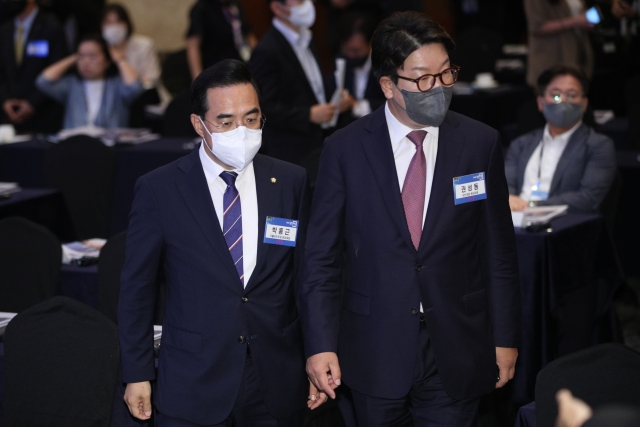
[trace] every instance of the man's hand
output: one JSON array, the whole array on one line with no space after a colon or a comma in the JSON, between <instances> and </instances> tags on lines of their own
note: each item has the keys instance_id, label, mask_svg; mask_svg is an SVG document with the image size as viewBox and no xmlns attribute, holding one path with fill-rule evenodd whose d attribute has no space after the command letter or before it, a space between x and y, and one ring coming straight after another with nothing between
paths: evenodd
<instances>
[{"instance_id":1,"label":"man's hand","mask_svg":"<svg viewBox=\"0 0 640 427\"><path fill-rule=\"evenodd\" d=\"M592 409L583 401L574 397L570 391L566 389L561 389L556 394L556 398L558 405L558 416L556 420L556 427L580 427L584 422L592 417Z\"/></svg>"},{"instance_id":2,"label":"man's hand","mask_svg":"<svg viewBox=\"0 0 640 427\"><path fill-rule=\"evenodd\" d=\"M32 117L35 112L35 110L31 104L26 100L17 100L15 112L16 116L15 123L20 124Z\"/></svg>"},{"instance_id":3,"label":"man's hand","mask_svg":"<svg viewBox=\"0 0 640 427\"><path fill-rule=\"evenodd\" d=\"M513 379L515 372L515 365L518 354L517 348L512 348L496 347L496 362L499 368L499 379L496 384L496 388L502 388L509 380Z\"/></svg>"},{"instance_id":4,"label":"man's hand","mask_svg":"<svg viewBox=\"0 0 640 427\"><path fill-rule=\"evenodd\" d=\"M524 200L517 196L513 195L509 195L509 204L511 211L520 211L524 210L527 206L528 202Z\"/></svg>"},{"instance_id":5,"label":"man's hand","mask_svg":"<svg viewBox=\"0 0 640 427\"><path fill-rule=\"evenodd\" d=\"M326 393L319 391L311 381L309 381L309 393L307 405L311 410L315 409L325 403L329 399Z\"/></svg>"},{"instance_id":6,"label":"man's hand","mask_svg":"<svg viewBox=\"0 0 640 427\"><path fill-rule=\"evenodd\" d=\"M611 11L613 15L620 19L625 18L634 18L635 12L632 6L626 2L622 0L613 0Z\"/></svg>"},{"instance_id":7,"label":"man's hand","mask_svg":"<svg viewBox=\"0 0 640 427\"><path fill-rule=\"evenodd\" d=\"M341 374L337 354L333 352L325 352L313 355L307 359L306 370L310 380L317 390L323 392L333 399L337 397L334 391L341 383Z\"/></svg>"},{"instance_id":8,"label":"man's hand","mask_svg":"<svg viewBox=\"0 0 640 427\"><path fill-rule=\"evenodd\" d=\"M15 123L17 119L17 113L18 105L20 100L16 99L7 99L3 104L3 110L11 122Z\"/></svg>"},{"instance_id":9,"label":"man's hand","mask_svg":"<svg viewBox=\"0 0 640 427\"><path fill-rule=\"evenodd\" d=\"M144 420L149 419L152 413L151 398L151 389L150 382L146 381L147 382L128 383L124 395L124 400L133 416L139 419Z\"/></svg>"},{"instance_id":10,"label":"man's hand","mask_svg":"<svg viewBox=\"0 0 640 427\"><path fill-rule=\"evenodd\" d=\"M316 104L311 107L310 112L310 122L317 124L321 124L325 123L329 121L333 118L334 113L336 109L336 106L332 104ZM276 1L271 4L277 3Z\"/></svg>"},{"instance_id":11,"label":"man's hand","mask_svg":"<svg viewBox=\"0 0 640 427\"><path fill-rule=\"evenodd\" d=\"M340 113L344 113L346 111L350 111L354 106L356 102L356 100L349 94L348 90L344 89L343 88L341 101L337 107L339 109Z\"/></svg>"}]
</instances>

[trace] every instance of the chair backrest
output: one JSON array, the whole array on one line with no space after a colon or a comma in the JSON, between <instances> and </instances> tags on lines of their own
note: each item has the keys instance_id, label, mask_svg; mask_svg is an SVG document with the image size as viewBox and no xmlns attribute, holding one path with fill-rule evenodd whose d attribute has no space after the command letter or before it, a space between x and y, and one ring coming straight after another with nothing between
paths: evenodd
<instances>
[{"instance_id":1,"label":"chair backrest","mask_svg":"<svg viewBox=\"0 0 640 427\"><path fill-rule=\"evenodd\" d=\"M538 373L535 391L537 427L554 427L557 414L557 405L555 399L556 392L562 388L568 388L574 395L593 407L614 403L635 405L640 401L640 354L620 344L608 343L588 348L584 350L564 356L550 363Z\"/></svg>"},{"instance_id":2,"label":"chair backrest","mask_svg":"<svg viewBox=\"0 0 640 427\"><path fill-rule=\"evenodd\" d=\"M165 88L174 96L189 90L192 81L187 58L186 49L182 49L168 54L162 63L161 70L161 79Z\"/></svg>"},{"instance_id":3,"label":"chair backrest","mask_svg":"<svg viewBox=\"0 0 640 427\"><path fill-rule=\"evenodd\" d=\"M115 153L97 139L84 135L77 135L69 138L58 143L45 151L43 161L43 178L45 186L59 189L63 194L79 239L84 239L96 237L107 237L108 219L115 169Z\"/></svg>"},{"instance_id":4,"label":"chair backrest","mask_svg":"<svg viewBox=\"0 0 640 427\"><path fill-rule=\"evenodd\" d=\"M164 123L163 136L186 137L197 137L198 135L193 128L190 120L191 108L191 101L189 91L184 91L173 99L167 107L165 111L163 121Z\"/></svg>"},{"instance_id":5,"label":"chair backrest","mask_svg":"<svg viewBox=\"0 0 640 427\"><path fill-rule=\"evenodd\" d=\"M120 276L125 260L126 231L117 234L107 240L100 252L98 267L98 310L117 325L117 309L120 285Z\"/></svg>"},{"instance_id":6,"label":"chair backrest","mask_svg":"<svg viewBox=\"0 0 640 427\"><path fill-rule=\"evenodd\" d=\"M126 231L117 234L108 239L106 243L100 251L100 257L98 265L98 310L117 325L117 311L120 289L120 279L121 273L125 260L126 238ZM162 324L166 302L166 279L164 274L164 270L160 267L156 279L158 284L154 312L154 324Z\"/></svg>"},{"instance_id":7,"label":"chair backrest","mask_svg":"<svg viewBox=\"0 0 640 427\"><path fill-rule=\"evenodd\" d=\"M56 236L44 227L23 218L15 217L5 219L0 221L0 311L18 313L53 296L56 290L62 257L62 251L60 242Z\"/></svg>"},{"instance_id":8,"label":"chair backrest","mask_svg":"<svg viewBox=\"0 0 640 427\"><path fill-rule=\"evenodd\" d=\"M116 326L93 308L71 298L58 296L35 306L17 315L6 328L4 337L5 351L5 392L4 415L5 425L14 427L29 426L64 426L68 427L109 426L120 368L118 336Z\"/></svg>"}]
</instances>

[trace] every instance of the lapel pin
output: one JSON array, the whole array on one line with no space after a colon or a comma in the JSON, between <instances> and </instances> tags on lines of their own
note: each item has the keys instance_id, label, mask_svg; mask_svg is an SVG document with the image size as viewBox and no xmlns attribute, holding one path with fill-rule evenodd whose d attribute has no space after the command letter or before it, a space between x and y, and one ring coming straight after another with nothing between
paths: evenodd
<instances>
[{"instance_id":1,"label":"lapel pin","mask_svg":"<svg viewBox=\"0 0 640 427\"><path fill-rule=\"evenodd\" d=\"M277 180L275 179L277 178L273 177L270 179L271 183L275 184Z\"/></svg>"}]
</instances>

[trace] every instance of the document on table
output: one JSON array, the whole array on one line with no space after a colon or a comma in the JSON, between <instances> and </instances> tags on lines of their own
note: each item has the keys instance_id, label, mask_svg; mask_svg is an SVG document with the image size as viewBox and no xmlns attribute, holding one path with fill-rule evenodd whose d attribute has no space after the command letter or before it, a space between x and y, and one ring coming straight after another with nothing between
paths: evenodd
<instances>
[{"instance_id":1,"label":"document on table","mask_svg":"<svg viewBox=\"0 0 640 427\"><path fill-rule=\"evenodd\" d=\"M511 212L514 227L526 227L535 224L543 224L548 222L554 218L565 214L568 209L568 205L556 205L552 206L544 206L527 208L519 212Z\"/></svg>"},{"instance_id":2,"label":"document on table","mask_svg":"<svg viewBox=\"0 0 640 427\"><path fill-rule=\"evenodd\" d=\"M19 187L18 183L12 182L0 182L0 196L8 195L23 190Z\"/></svg>"}]
</instances>

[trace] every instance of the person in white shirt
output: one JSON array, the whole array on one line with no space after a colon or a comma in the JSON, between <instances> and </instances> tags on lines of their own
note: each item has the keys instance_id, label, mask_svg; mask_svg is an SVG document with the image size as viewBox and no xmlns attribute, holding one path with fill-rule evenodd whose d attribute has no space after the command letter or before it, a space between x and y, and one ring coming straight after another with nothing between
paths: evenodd
<instances>
[{"instance_id":1,"label":"person in white shirt","mask_svg":"<svg viewBox=\"0 0 640 427\"><path fill-rule=\"evenodd\" d=\"M520 211L528 206L547 205L569 205L569 212L596 212L609 190L614 179L616 169L615 150L611 139L597 133L581 121L588 104L588 80L584 73L574 67L558 66L544 72L538 80L538 107L545 117L547 122L544 128L535 130L520 137L512 142L505 159L505 171L510 193L509 202L512 211Z\"/></svg>"},{"instance_id":2,"label":"person in white shirt","mask_svg":"<svg viewBox=\"0 0 640 427\"><path fill-rule=\"evenodd\" d=\"M156 86L160 77L161 71L159 59L154 43L152 39L143 35L133 34L133 25L127 11L122 5L115 3L110 3L105 7L102 17L102 35L112 49L116 51L121 55L125 57L137 73L145 89L148 89Z\"/></svg>"}]
</instances>

